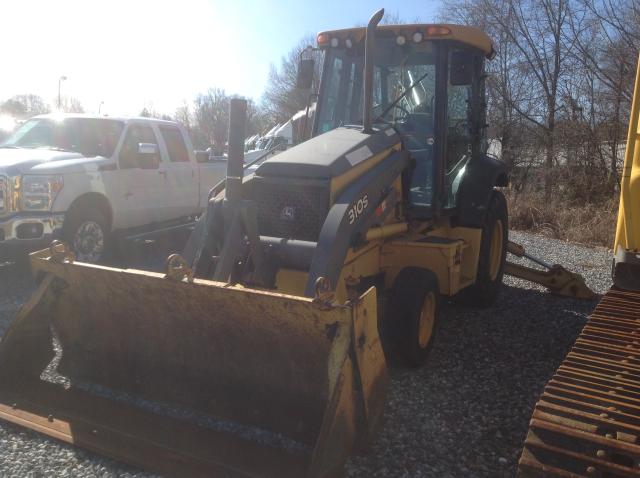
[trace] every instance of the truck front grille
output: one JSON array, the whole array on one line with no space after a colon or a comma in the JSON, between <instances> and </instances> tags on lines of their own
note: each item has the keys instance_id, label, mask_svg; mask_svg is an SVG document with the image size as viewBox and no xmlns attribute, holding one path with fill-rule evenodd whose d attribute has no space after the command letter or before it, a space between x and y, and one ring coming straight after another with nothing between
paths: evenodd
<instances>
[{"instance_id":1,"label":"truck front grille","mask_svg":"<svg viewBox=\"0 0 640 478\"><path fill-rule=\"evenodd\" d=\"M328 185L295 185L266 181L261 181L256 185L255 196L258 207L258 229L260 235L291 239L310 241L318 241L319 234L328 212L329 202L329 190Z\"/></svg>"}]
</instances>

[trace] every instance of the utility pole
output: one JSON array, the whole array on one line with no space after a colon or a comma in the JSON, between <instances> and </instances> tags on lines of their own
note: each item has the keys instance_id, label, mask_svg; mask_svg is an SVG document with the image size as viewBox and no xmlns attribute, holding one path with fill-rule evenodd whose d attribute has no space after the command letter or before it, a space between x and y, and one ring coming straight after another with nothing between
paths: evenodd
<instances>
[{"instance_id":1,"label":"utility pole","mask_svg":"<svg viewBox=\"0 0 640 478\"><path fill-rule=\"evenodd\" d=\"M61 82L67 80L67 77L63 75L59 77L58 88L58 110L62 109L61 108Z\"/></svg>"}]
</instances>

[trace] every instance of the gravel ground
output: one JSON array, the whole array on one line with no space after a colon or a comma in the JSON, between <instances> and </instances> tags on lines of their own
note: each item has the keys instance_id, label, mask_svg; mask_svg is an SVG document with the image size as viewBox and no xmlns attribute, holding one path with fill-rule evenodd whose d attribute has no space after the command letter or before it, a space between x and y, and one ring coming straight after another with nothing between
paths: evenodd
<instances>
[{"instance_id":1,"label":"gravel ground","mask_svg":"<svg viewBox=\"0 0 640 478\"><path fill-rule=\"evenodd\" d=\"M511 278L506 278L502 296L493 308L481 310L446 304L443 309L435 343L427 365L419 370L392 369L384 426L375 443L365 455L353 457L346 466L346 475L352 477L386 476L399 477L509 477L514 475L532 409L544 385L564 357L597 301L576 301L552 296L539 287ZM85 477L148 477L152 475L42 437L38 435L0 422L0 477L39 477L62 476ZM610 252L603 248L589 248L529 234L512 232L510 238L521 243L532 253L550 262L560 263L581 274L596 292L603 293L610 285ZM31 294L33 285L25 266L0 264L0 337L4 333L19 307Z\"/></svg>"}]
</instances>

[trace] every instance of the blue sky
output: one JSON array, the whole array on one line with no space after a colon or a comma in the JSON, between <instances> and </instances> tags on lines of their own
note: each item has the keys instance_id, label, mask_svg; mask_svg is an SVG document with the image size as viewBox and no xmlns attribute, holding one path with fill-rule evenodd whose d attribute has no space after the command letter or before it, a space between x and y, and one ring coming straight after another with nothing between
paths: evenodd
<instances>
[{"instance_id":1,"label":"blue sky","mask_svg":"<svg viewBox=\"0 0 640 478\"><path fill-rule=\"evenodd\" d=\"M153 1L141 0L21 0L3 2L0 11L3 18L0 39L2 45L3 73L0 82L0 100L22 93L37 93L53 104L57 95L58 79L62 74L68 78L62 84L62 93L78 97L88 112L97 112L98 106L103 101L102 111L111 114L136 114L145 106L170 114L185 101L189 103L197 93L213 86L224 88L227 92L259 99L266 84L270 63L276 63L305 35L328 29L343 28L364 23L376 9L382 7L408 21L418 18L425 22L435 21L440 0L396 0L387 4L361 0L277 1L255 0L244 1L214 0Z\"/></svg>"}]
</instances>

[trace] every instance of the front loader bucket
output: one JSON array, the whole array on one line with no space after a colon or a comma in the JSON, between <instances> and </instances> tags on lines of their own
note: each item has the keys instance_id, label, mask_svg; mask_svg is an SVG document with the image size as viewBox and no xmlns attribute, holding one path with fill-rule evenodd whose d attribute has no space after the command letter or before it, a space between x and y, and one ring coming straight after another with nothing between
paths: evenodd
<instances>
[{"instance_id":1,"label":"front loader bucket","mask_svg":"<svg viewBox=\"0 0 640 478\"><path fill-rule=\"evenodd\" d=\"M325 476L338 474L353 446L369 441L381 418L387 379L386 367L377 331L375 289L368 290L357 302L347 306L336 306L307 299L202 280L176 280L162 274L73 263L42 251L32 256L32 264L41 281L32 299L24 306L0 343L0 418L146 469L174 476Z\"/></svg>"}]
</instances>

